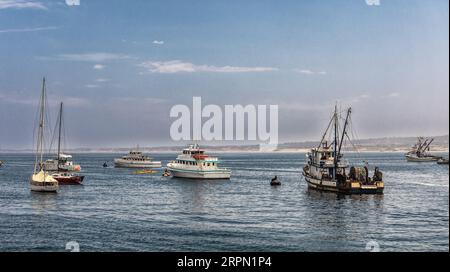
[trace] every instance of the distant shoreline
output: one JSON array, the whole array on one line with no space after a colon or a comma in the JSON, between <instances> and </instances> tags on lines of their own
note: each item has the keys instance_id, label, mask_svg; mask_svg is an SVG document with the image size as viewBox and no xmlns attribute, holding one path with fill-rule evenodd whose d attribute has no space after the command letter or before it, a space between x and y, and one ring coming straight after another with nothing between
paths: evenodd
<instances>
[{"instance_id":1,"label":"distant shoreline","mask_svg":"<svg viewBox=\"0 0 450 272\"><path fill-rule=\"evenodd\" d=\"M210 153L307 153L314 147L318 146L320 142L310 141L305 141L301 142L287 142L278 144L277 150L260 150L260 144L248 144L234 145L225 143L216 145L208 145L208 142L200 143L201 147ZM354 152L365 153L405 153L411 150L411 147L417 142L417 137L395 137L391 138L383 138L363 139L352 142L356 148L345 146L344 151L350 153ZM110 154L118 154L127 153L135 147L130 146L128 147L87 147L65 148L63 151L69 154L101 153ZM180 142L175 145L167 145L140 147L139 150L145 153L179 153L182 149L186 147L187 142ZM449 135L430 137L435 139L431 147L430 152L437 153L449 153ZM22 149L0 149L0 154L9 153L9 154L20 153L34 153L33 149L27 147ZM348 149L352 149L350 152Z\"/></svg>"},{"instance_id":2,"label":"distant shoreline","mask_svg":"<svg viewBox=\"0 0 450 272\"><path fill-rule=\"evenodd\" d=\"M262 153L260 154L269 153L295 153L304 154L310 152L311 148L307 148L303 149L287 149L270 151L248 150L225 150L205 149L209 153L220 153L227 154L227 153L234 154L232 153L239 154L237 153L245 154ZM71 154L123 154L127 152L116 150L100 150L82 151L73 150L65 152ZM407 153L410 149L399 149L391 150L383 149L377 150L373 150L345 151L345 153ZM140 149L144 153L151 153L174 154L178 154L180 151L172 150L154 150ZM35 154L31 151L15 151L12 150L8 151L0 151L0 154ZM436 149L429 152L431 153L449 153L449 148L445 149Z\"/></svg>"}]
</instances>

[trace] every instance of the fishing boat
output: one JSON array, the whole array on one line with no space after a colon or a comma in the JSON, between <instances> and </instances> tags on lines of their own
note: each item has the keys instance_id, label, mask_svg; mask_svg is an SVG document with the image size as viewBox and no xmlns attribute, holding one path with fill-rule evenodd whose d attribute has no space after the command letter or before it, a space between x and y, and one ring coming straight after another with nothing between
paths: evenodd
<instances>
[{"instance_id":1,"label":"fishing boat","mask_svg":"<svg viewBox=\"0 0 450 272\"><path fill-rule=\"evenodd\" d=\"M141 152L137 150L131 150L128 155L124 156L123 157L114 159L114 163L115 167L124 168L157 168L161 167L161 161L153 161L153 159L147 156L146 156Z\"/></svg>"},{"instance_id":2,"label":"fishing boat","mask_svg":"<svg viewBox=\"0 0 450 272\"><path fill-rule=\"evenodd\" d=\"M444 158L440 158L437 162L437 164L444 165L449 165L449 159Z\"/></svg>"},{"instance_id":3,"label":"fishing boat","mask_svg":"<svg viewBox=\"0 0 450 272\"><path fill-rule=\"evenodd\" d=\"M218 158L207 155L197 144L193 144L182 150L182 154L178 155L175 161L172 161L167 164L167 170L175 177L198 179L230 179L231 173L230 169L223 168L219 168L219 164L220 162Z\"/></svg>"},{"instance_id":4,"label":"fishing boat","mask_svg":"<svg viewBox=\"0 0 450 272\"><path fill-rule=\"evenodd\" d=\"M369 168L367 163L362 166L350 166L349 162L345 159L342 150L344 141L351 141L348 131L351 121L351 107L347 111L343 127L344 128L340 129L340 116L336 105L334 113L322 138L318 146L314 148L307 155L307 163L303 169L303 175L307 183L309 188L324 191L328 191L343 194L382 194L384 189L384 184L381 171L375 166L373 177L369 177Z\"/></svg>"},{"instance_id":5,"label":"fishing boat","mask_svg":"<svg viewBox=\"0 0 450 272\"><path fill-rule=\"evenodd\" d=\"M429 153L431 144L434 140L433 138L429 138L429 139L422 137L418 137L417 143L415 144L409 152L405 154L405 157L408 162L434 162L438 161L441 157L437 156L435 156Z\"/></svg>"},{"instance_id":6,"label":"fishing boat","mask_svg":"<svg viewBox=\"0 0 450 272\"><path fill-rule=\"evenodd\" d=\"M30 178L30 186L32 191L41 192L57 192L58 188L58 181L53 178L51 174L43 169L44 143L45 129L45 125L46 95L46 91L45 78L43 79L42 90L39 105L39 120L37 138L37 143L35 159L33 175Z\"/></svg>"}]
</instances>

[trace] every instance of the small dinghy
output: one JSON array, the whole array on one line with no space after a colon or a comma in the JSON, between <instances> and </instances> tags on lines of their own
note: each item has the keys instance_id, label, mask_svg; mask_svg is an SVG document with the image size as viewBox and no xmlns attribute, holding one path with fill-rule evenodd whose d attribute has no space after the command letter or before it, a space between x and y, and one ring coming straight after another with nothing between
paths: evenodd
<instances>
[{"instance_id":1,"label":"small dinghy","mask_svg":"<svg viewBox=\"0 0 450 272\"><path fill-rule=\"evenodd\" d=\"M166 169L165 169L162 175L164 177L169 177L170 176L170 172Z\"/></svg>"},{"instance_id":2,"label":"small dinghy","mask_svg":"<svg viewBox=\"0 0 450 272\"><path fill-rule=\"evenodd\" d=\"M281 185L281 183L278 179L276 175L274 178L273 177L270 183L271 186L277 186Z\"/></svg>"}]
</instances>

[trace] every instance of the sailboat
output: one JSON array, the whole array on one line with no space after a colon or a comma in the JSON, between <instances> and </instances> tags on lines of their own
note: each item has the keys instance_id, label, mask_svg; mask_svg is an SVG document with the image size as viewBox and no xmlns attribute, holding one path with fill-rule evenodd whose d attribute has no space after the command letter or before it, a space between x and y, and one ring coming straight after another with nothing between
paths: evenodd
<instances>
[{"instance_id":1,"label":"sailboat","mask_svg":"<svg viewBox=\"0 0 450 272\"><path fill-rule=\"evenodd\" d=\"M358 166L350 166L349 162L343 158L342 146L346 138L350 141L348 132L351 112L351 108L348 109L342 131L340 128L339 115L336 105L334 113L322 138L318 147L314 148L307 155L308 160L303 169L303 175L307 183L309 188L316 189L322 191L328 191L343 194L383 194L384 184L381 171L376 166L373 177L369 177L368 163L364 167ZM333 139L330 144L326 139L328 134Z\"/></svg>"},{"instance_id":2,"label":"sailboat","mask_svg":"<svg viewBox=\"0 0 450 272\"><path fill-rule=\"evenodd\" d=\"M50 173L46 171L42 168L43 164L44 146L44 139L46 100L46 93L45 78L43 78L42 90L39 105L40 112L39 115L39 120L37 138L37 143L35 161L33 174L30 178L30 185L32 191L41 192L57 192L58 188L58 181L52 177Z\"/></svg>"},{"instance_id":3,"label":"sailboat","mask_svg":"<svg viewBox=\"0 0 450 272\"><path fill-rule=\"evenodd\" d=\"M81 166L73 163L71 155L65 154L61 152L61 136L62 136L61 132L63 124L63 104L61 101L60 106L57 125L58 133L58 141L57 158L53 159L46 160L44 164L44 170L49 171L57 171L62 172L60 171L66 172L68 171L73 172L77 172L81 170Z\"/></svg>"},{"instance_id":4,"label":"sailboat","mask_svg":"<svg viewBox=\"0 0 450 272\"><path fill-rule=\"evenodd\" d=\"M67 159L72 157L61 153L61 141L63 121L63 104L61 101L59 112L57 124L58 130L58 141L57 154L57 158L53 160L48 160L45 162L45 166L50 165L56 165L56 172L51 175L58 181L60 185L80 185L85 177L83 176L77 175L70 173L70 169L75 169L79 171L80 166L75 166L72 162Z\"/></svg>"}]
</instances>

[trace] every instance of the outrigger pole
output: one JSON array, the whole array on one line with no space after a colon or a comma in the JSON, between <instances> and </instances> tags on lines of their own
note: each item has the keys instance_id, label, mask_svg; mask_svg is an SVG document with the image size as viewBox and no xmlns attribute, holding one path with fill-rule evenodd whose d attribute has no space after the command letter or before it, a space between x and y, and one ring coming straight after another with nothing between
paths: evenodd
<instances>
[{"instance_id":1,"label":"outrigger pole","mask_svg":"<svg viewBox=\"0 0 450 272\"><path fill-rule=\"evenodd\" d=\"M431 139L427 145L422 149L424 153L426 150L427 148L428 150L428 148L434 140L435 139Z\"/></svg>"},{"instance_id":2,"label":"outrigger pole","mask_svg":"<svg viewBox=\"0 0 450 272\"><path fill-rule=\"evenodd\" d=\"M327 128L324 133L319 144L318 148L320 148L322 144L325 139L325 138L328 133L330 127L333 122L334 118L335 117L331 118L327 127Z\"/></svg>"},{"instance_id":3,"label":"outrigger pole","mask_svg":"<svg viewBox=\"0 0 450 272\"><path fill-rule=\"evenodd\" d=\"M348 123L349 117L351 113L351 106L347 111L347 113L344 126L343 131L341 136L341 140L339 144L339 148L338 151L337 156L339 156L341 151L343 140L344 142L344 136L346 135L346 131Z\"/></svg>"}]
</instances>

